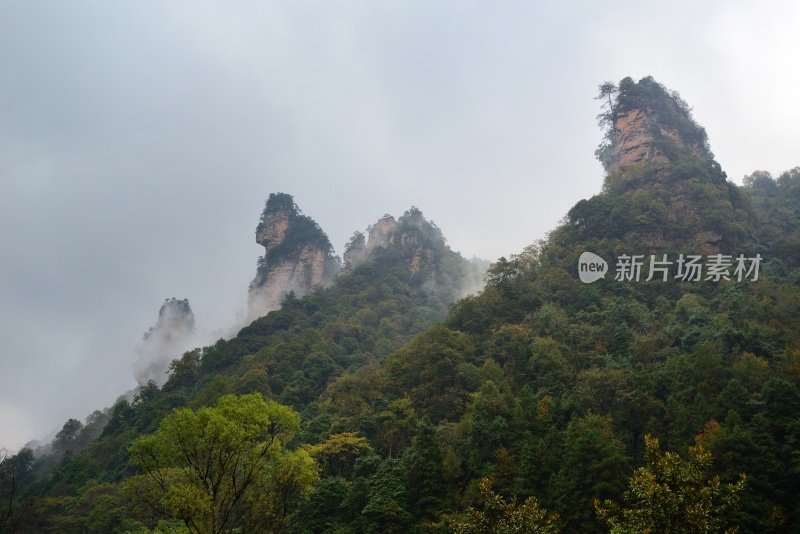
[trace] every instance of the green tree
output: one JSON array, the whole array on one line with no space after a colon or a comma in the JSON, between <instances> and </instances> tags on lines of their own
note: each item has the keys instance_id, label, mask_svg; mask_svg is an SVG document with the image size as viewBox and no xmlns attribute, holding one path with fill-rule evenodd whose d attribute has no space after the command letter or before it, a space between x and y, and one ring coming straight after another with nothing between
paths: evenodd
<instances>
[{"instance_id":1,"label":"green tree","mask_svg":"<svg viewBox=\"0 0 800 534\"><path fill-rule=\"evenodd\" d=\"M180 359L175 359L171 361L169 368L169 377L165 389L172 389L181 386L191 385L197 379L202 353L202 349L193 349L195 350L185 352Z\"/></svg>"},{"instance_id":2,"label":"green tree","mask_svg":"<svg viewBox=\"0 0 800 534\"><path fill-rule=\"evenodd\" d=\"M413 435L413 429L416 419L411 400L407 397L401 397L390 402L387 408L375 414L375 419L378 425L376 440L379 446L386 455L390 457L394 456L401 452Z\"/></svg>"},{"instance_id":3,"label":"green tree","mask_svg":"<svg viewBox=\"0 0 800 534\"><path fill-rule=\"evenodd\" d=\"M331 435L324 443L309 447L308 451L321 465L328 474L340 476L351 472L356 459L361 456L372 452L372 448L364 437L351 432Z\"/></svg>"},{"instance_id":4,"label":"green tree","mask_svg":"<svg viewBox=\"0 0 800 534\"><path fill-rule=\"evenodd\" d=\"M366 533L397 534L410 532L413 518L407 509L408 492L405 479L406 467L401 459L389 458L381 463L373 478L368 497L368 501L361 514L367 519Z\"/></svg>"},{"instance_id":5,"label":"green tree","mask_svg":"<svg viewBox=\"0 0 800 534\"><path fill-rule=\"evenodd\" d=\"M414 515L425 520L432 518L437 510L441 509L448 492L443 465L443 455L436 434L436 430L428 419L423 419L419 424L417 433L413 440L408 457L407 482L409 493L409 499Z\"/></svg>"},{"instance_id":6,"label":"green tree","mask_svg":"<svg viewBox=\"0 0 800 534\"><path fill-rule=\"evenodd\" d=\"M474 353L474 348L469 338L465 335L438 324L418 336L405 347L393 354L386 363L387 380L391 388L409 397L418 413L429 415L433 422L458 416L464 409L467 403L471 385L465 372L468 364Z\"/></svg>"},{"instance_id":7,"label":"green tree","mask_svg":"<svg viewBox=\"0 0 800 534\"><path fill-rule=\"evenodd\" d=\"M10 455L5 449L0 449L0 532L8 527L12 533L23 518L19 512L19 506L20 496L30 483L34 460L32 450L25 448L15 455Z\"/></svg>"},{"instance_id":8,"label":"green tree","mask_svg":"<svg viewBox=\"0 0 800 534\"><path fill-rule=\"evenodd\" d=\"M595 507L599 518L609 526L612 534L657 533L732 533L738 530L731 522L731 516L738 506L740 493L744 490L746 477L742 473L736 483L721 483L719 477L711 475L712 456L701 444L690 448L688 461L683 459L676 453L660 451L658 438L647 435L645 439L645 455L646 465L636 470L630 479L630 486L625 495L631 507L623 508L611 500L595 501Z\"/></svg>"},{"instance_id":9,"label":"green tree","mask_svg":"<svg viewBox=\"0 0 800 534\"><path fill-rule=\"evenodd\" d=\"M78 439L83 426L80 421L70 418L63 426L61 430L57 433L53 443L54 447L64 452L75 452L78 447Z\"/></svg>"},{"instance_id":10,"label":"green tree","mask_svg":"<svg viewBox=\"0 0 800 534\"><path fill-rule=\"evenodd\" d=\"M617 85L611 81L607 81L598 86L598 94L594 99L601 101L603 112L597 116L600 126L605 127L613 126L613 124L616 108L616 97L619 91Z\"/></svg>"},{"instance_id":11,"label":"green tree","mask_svg":"<svg viewBox=\"0 0 800 534\"><path fill-rule=\"evenodd\" d=\"M177 409L164 419L155 433L138 439L130 447L131 460L144 473L129 483L129 491L138 501L172 517L183 520L187 528L194 533L212 534L230 532L245 525L260 525L271 521L268 531L279 532L284 528L299 498L280 503L284 510L276 510L276 503L283 495L306 496L316 478L315 463L304 450L290 451L285 447L299 429L299 415L289 408L274 402L265 402L260 394L240 396L227 395L220 398L215 406L201 408L196 411L186 408Z\"/></svg>"},{"instance_id":12,"label":"green tree","mask_svg":"<svg viewBox=\"0 0 800 534\"><path fill-rule=\"evenodd\" d=\"M492 491L491 482L487 477L480 481L480 504L478 508L470 507L465 514L448 518L446 522L450 532L454 534L555 534L560 532L558 514L548 514L547 510L541 507L535 497L528 497L520 506L514 501L505 501L502 496Z\"/></svg>"},{"instance_id":13,"label":"green tree","mask_svg":"<svg viewBox=\"0 0 800 534\"><path fill-rule=\"evenodd\" d=\"M628 461L625 455L624 445L614 432L610 418L592 414L582 417L573 417L568 426L565 436L560 469L554 479L554 495L568 531L585 533L602 531L601 526L592 513L592 501L597 498L615 498L621 496L625 487L625 474L628 470Z\"/></svg>"}]
</instances>

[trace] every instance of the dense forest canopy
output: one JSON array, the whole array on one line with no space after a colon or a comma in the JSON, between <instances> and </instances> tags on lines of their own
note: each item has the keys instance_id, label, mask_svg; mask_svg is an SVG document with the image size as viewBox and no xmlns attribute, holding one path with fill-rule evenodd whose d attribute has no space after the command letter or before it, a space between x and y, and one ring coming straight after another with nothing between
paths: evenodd
<instances>
[{"instance_id":1,"label":"dense forest canopy","mask_svg":"<svg viewBox=\"0 0 800 534\"><path fill-rule=\"evenodd\" d=\"M764 171L752 173L741 188L729 182L709 151L707 137L680 96L650 78L601 85L605 138L597 154L608 168L617 142L617 117L641 109L653 151L636 164L608 172L602 193L578 202L548 238L492 265L481 293L458 299L467 263L446 246L441 231L413 208L399 219L395 246L380 248L364 262L340 274L336 282L301 299L288 295L282 308L256 320L232 338L184 354L172 362L170 378L161 389L152 384L85 421L68 420L48 451L23 450L0 458L0 530L11 532L499 532L800 532L800 167L774 178ZM624 254L760 254L764 259L759 280L637 283L606 278L586 286L577 277L577 260L587 249L609 259ZM298 210L280 197L271 195L264 212ZM321 238L310 226L297 240Z\"/></svg>"}]
</instances>

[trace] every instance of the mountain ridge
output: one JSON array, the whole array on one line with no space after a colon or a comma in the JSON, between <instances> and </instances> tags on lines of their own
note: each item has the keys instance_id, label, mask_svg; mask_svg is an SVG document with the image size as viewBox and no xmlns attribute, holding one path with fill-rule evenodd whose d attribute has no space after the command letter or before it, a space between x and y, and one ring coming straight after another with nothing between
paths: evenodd
<instances>
[{"instance_id":1,"label":"mountain ridge","mask_svg":"<svg viewBox=\"0 0 800 534\"><path fill-rule=\"evenodd\" d=\"M608 169L601 193L577 203L548 238L492 265L481 292L456 301L469 270L466 261L448 248L441 232L414 207L398 218L383 217L364 234L356 232L345 250L345 268L328 287L315 286L302 298L289 292L279 308L257 318L231 339L188 352L175 361L165 387L147 386L133 400L115 404L100 438L82 450L68 451L52 472L41 466L28 490L28 531L56 531L79 527L88 532L157 531L167 512L147 513L127 505L134 468L127 459L129 443L155 431L166 416L181 407L199 411L229 394L257 393L295 409L302 419L295 443L305 445L317 463L319 478L283 526L293 532L469 531L480 520L498 520L488 506L494 501L514 513L547 508L560 514L554 526L568 532L603 532L647 508L625 491L639 473L660 477L654 458L680 466L682 455L662 456L653 447L682 452L697 446L712 456L697 472L699 487L663 479L663 494L695 499L694 489L723 480L694 523L738 527L740 532L780 532L800 526L799 475L793 470L800 428L800 264L794 246L800 235L800 168L774 178L757 172L740 187L730 183L712 156L704 133L678 95L649 78L601 86L608 126L598 154ZM650 282L607 278L587 286L578 279L578 257L588 249L610 259L625 254L762 254L765 259L758 281L717 280ZM269 244L283 240L290 226L262 219L261 239ZM730 510L716 496L735 490L742 501ZM598 501L620 503L605 515L594 512ZM658 519L629 529L663 531ZM280 211L297 209L284 198ZM743 490L732 485L745 472Z\"/></svg>"}]
</instances>

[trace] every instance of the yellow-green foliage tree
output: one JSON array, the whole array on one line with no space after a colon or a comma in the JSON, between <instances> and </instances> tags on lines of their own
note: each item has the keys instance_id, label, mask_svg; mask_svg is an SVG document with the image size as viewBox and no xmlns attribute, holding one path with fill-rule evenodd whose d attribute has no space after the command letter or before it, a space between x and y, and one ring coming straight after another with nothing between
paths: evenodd
<instances>
[{"instance_id":1,"label":"yellow-green foliage tree","mask_svg":"<svg viewBox=\"0 0 800 534\"><path fill-rule=\"evenodd\" d=\"M372 452L372 448L366 439L351 432L331 435L324 443L312 446L306 450L322 465L323 470L334 476L342 476L347 472L351 471L355 460L360 456Z\"/></svg>"},{"instance_id":2,"label":"yellow-green foliage tree","mask_svg":"<svg viewBox=\"0 0 800 534\"><path fill-rule=\"evenodd\" d=\"M131 461L144 473L128 481L127 489L132 498L132 507L140 510L148 523L166 517L181 519L191 533L206 534L226 533L239 529L246 531L281 532L300 501L307 496L317 478L316 464L305 450L288 450L287 445L299 429L299 415L290 408L271 401L266 402L259 393L240 396L228 395L221 397L213 407L204 407L194 411L187 408L177 409L165 418L155 433L136 440L130 448Z\"/></svg>"},{"instance_id":3,"label":"yellow-green foliage tree","mask_svg":"<svg viewBox=\"0 0 800 534\"><path fill-rule=\"evenodd\" d=\"M454 534L556 534L560 532L558 514L548 514L546 510L540 506L535 497L528 497L523 503L518 505L515 501L506 501L503 497L492 490L490 479L485 478L480 481L479 487L481 504L478 508L471 507L461 516L451 517L446 521L448 530Z\"/></svg>"},{"instance_id":4,"label":"yellow-green foliage tree","mask_svg":"<svg viewBox=\"0 0 800 534\"><path fill-rule=\"evenodd\" d=\"M632 475L626 497L631 506L624 508L609 500L603 502L595 501L595 507L599 518L609 526L611 534L732 533L737 531L737 527L731 524L731 516L739 504L740 495L744 489L746 478L742 473L736 483L721 483L719 476L711 475L712 455L701 445L690 447L688 461L673 452L661 452L657 438L647 435L645 439L645 453L646 465L636 470Z\"/></svg>"}]
</instances>

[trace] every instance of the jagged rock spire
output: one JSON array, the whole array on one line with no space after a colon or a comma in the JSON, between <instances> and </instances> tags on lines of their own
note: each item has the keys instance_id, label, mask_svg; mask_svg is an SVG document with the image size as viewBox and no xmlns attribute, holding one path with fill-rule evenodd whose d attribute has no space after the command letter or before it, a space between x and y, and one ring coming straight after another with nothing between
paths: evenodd
<instances>
[{"instance_id":1,"label":"jagged rock spire","mask_svg":"<svg viewBox=\"0 0 800 534\"><path fill-rule=\"evenodd\" d=\"M631 78L624 78L618 86L608 81L601 85L599 98L603 101L605 111L598 116L602 125L606 127L605 137L596 154L609 173L623 172L635 166L647 163L661 165L676 162L679 158L687 156L710 163L714 160L709 149L705 130L693 120L689 106L677 92L668 90L649 76L635 83Z\"/></svg>"},{"instance_id":2,"label":"jagged rock spire","mask_svg":"<svg viewBox=\"0 0 800 534\"><path fill-rule=\"evenodd\" d=\"M329 239L315 221L301 212L291 195L283 193L274 193L269 196L256 229L256 242L264 246L265 254L259 259L257 273L250 285L248 312L249 318L253 319L279 308L284 297L292 291L298 298L310 293L315 286L330 286L340 267L340 261L334 254Z\"/></svg>"}]
</instances>

